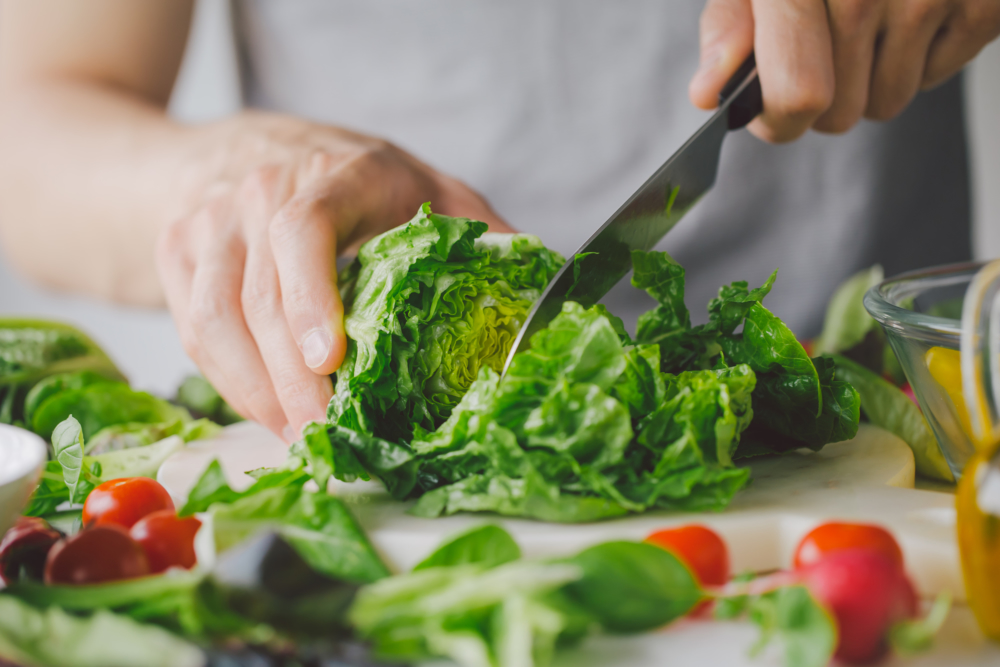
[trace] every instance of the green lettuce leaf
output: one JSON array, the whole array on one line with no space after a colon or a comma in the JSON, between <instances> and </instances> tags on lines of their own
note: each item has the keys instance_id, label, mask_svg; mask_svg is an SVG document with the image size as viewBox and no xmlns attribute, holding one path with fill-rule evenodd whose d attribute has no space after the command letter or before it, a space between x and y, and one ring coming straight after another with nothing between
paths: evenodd
<instances>
[{"instance_id":1,"label":"green lettuce leaf","mask_svg":"<svg viewBox=\"0 0 1000 667\"><path fill-rule=\"evenodd\" d=\"M37 609L12 596L0 594L0 655L26 667L196 667L204 664L204 655L198 647L162 629L101 609L86 617L74 616L57 607Z\"/></svg>"},{"instance_id":2,"label":"green lettuce leaf","mask_svg":"<svg viewBox=\"0 0 1000 667\"><path fill-rule=\"evenodd\" d=\"M533 302L564 261L559 255L545 248L535 236L486 234L486 223L434 214L426 203L410 223L374 238L362 247L356 260L340 278L347 313L344 326L350 339L345 361L337 375L335 394L329 406L330 422L395 442L407 442L416 426L430 431L443 423L484 367L500 371L512 343Z\"/></svg>"}]
</instances>

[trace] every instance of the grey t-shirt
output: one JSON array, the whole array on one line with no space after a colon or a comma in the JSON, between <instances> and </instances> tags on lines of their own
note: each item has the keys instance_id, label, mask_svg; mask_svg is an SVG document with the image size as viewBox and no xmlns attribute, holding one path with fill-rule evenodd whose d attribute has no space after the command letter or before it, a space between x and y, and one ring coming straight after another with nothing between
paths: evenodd
<instances>
[{"instance_id":1,"label":"grey t-shirt","mask_svg":"<svg viewBox=\"0 0 1000 667\"><path fill-rule=\"evenodd\" d=\"M286 112L384 137L479 190L514 227L539 235L550 246L569 256L708 116L688 102L687 83L697 66L699 2L646 0L237 0L235 13L247 104ZM970 202L960 79L920 96L899 118L887 123L863 122L842 137L811 133L791 145L767 145L743 131L727 137L717 185L660 244L688 269L688 304L697 320L721 284L742 278L759 285L775 267L781 271L767 304L802 337L816 334L830 293L849 274L879 261L889 273L970 258ZM609 306L629 323L649 305L646 296L622 284L608 298Z\"/></svg>"}]
</instances>

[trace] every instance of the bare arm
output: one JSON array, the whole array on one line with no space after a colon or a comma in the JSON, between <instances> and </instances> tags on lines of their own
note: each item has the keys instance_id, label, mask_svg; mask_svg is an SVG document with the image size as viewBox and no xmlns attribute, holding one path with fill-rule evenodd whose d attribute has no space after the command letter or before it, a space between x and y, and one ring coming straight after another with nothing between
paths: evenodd
<instances>
[{"instance_id":1,"label":"bare arm","mask_svg":"<svg viewBox=\"0 0 1000 667\"><path fill-rule=\"evenodd\" d=\"M0 192L0 239L14 264L34 278L54 286L145 305L164 303L151 257L156 235L166 222L184 211L177 194L189 136L196 133L169 122L164 110L181 61L192 10L192 0L104 0L84 3L47 0L4 1L0 18Z\"/></svg>"},{"instance_id":2,"label":"bare arm","mask_svg":"<svg viewBox=\"0 0 1000 667\"><path fill-rule=\"evenodd\" d=\"M337 253L410 218L421 202L430 201L438 212L480 218L500 230L508 229L476 193L384 141L282 115L248 112L205 126L187 127L171 122L164 111L181 59L191 16L192 0L3 0L0 27L0 238L9 257L28 275L55 286L137 304L168 304L187 352L235 409L291 440L306 421L323 418L332 390L328 376L343 360L346 344L334 264Z\"/></svg>"}]
</instances>

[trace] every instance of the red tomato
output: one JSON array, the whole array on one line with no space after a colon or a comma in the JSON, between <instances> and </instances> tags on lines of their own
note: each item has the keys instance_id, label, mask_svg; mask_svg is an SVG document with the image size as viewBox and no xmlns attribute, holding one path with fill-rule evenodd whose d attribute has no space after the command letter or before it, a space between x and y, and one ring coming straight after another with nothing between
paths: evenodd
<instances>
[{"instance_id":1,"label":"red tomato","mask_svg":"<svg viewBox=\"0 0 1000 667\"><path fill-rule=\"evenodd\" d=\"M158 573L175 566L187 569L193 567L197 561L194 548L194 538L202 522L193 516L182 518L178 517L173 510L161 510L148 515L133 525L130 531L130 536L141 545L149 561L151 573Z\"/></svg>"},{"instance_id":2,"label":"red tomato","mask_svg":"<svg viewBox=\"0 0 1000 667\"><path fill-rule=\"evenodd\" d=\"M901 570L903 569L903 557L900 547L892 535L885 529L877 525L835 522L822 524L811 531L801 540L794 553L793 566L797 569L813 564L832 552L850 549L865 549L880 553L891 561Z\"/></svg>"},{"instance_id":3,"label":"red tomato","mask_svg":"<svg viewBox=\"0 0 1000 667\"><path fill-rule=\"evenodd\" d=\"M49 552L45 568L44 581L48 584L90 584L137 577L149 574L149 563L141 547L122 527L110 524L88 527L71 538L58 542Z\"/></svg>"},{"instance_id":4,"label":"red tomato","mask_svg":"<svg viewBox=\"0 0 1000 667\"><path fill-rule=\"evenodd\" d=\"M662 530L650 534L645 541L670 551L690 568L701 585L723 585L729 580L730 566L728 551L725 543L717 533L703 525L689 525L680 527Z\"/></svg>"},{"instance_id":5,"label":"red tomato","mask_svg":"<svg viewBox=\"0 0 1000 667\"><path fill-rule=\"evenodd\" d=\"M142 518L153 512L165 509L174 510L174 505L168 492L155 480L144 477L135 477L112 480L104 483L95 488L87 497L82 512L82 521L84 526L109 524L116 524L128 529Z\"/></svg>"}]
</instances>

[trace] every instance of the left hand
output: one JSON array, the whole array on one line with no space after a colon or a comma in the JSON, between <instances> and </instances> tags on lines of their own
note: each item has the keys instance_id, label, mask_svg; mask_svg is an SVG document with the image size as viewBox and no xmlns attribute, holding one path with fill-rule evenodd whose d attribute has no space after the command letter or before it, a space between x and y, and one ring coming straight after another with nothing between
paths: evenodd
<instances>
[{"instance_id":1,"label":"left hand","mask_svg":"<svg viewBox=\"0 0 1000 667\"><path fill-rule=\"evenodd\" d=\"M846 132L862 118L885 121L899 114L920 90L930 89L954 75L1000 33L1000 0L708 0L700 20L701 66L690 83L689 93L694 104L703 109L715 108L719 91L751 51L755 51L764 102L764 111L748 128L764 141L781 142L794 140L811 128L824 132Z\"/></svg>"}]
</instances>

